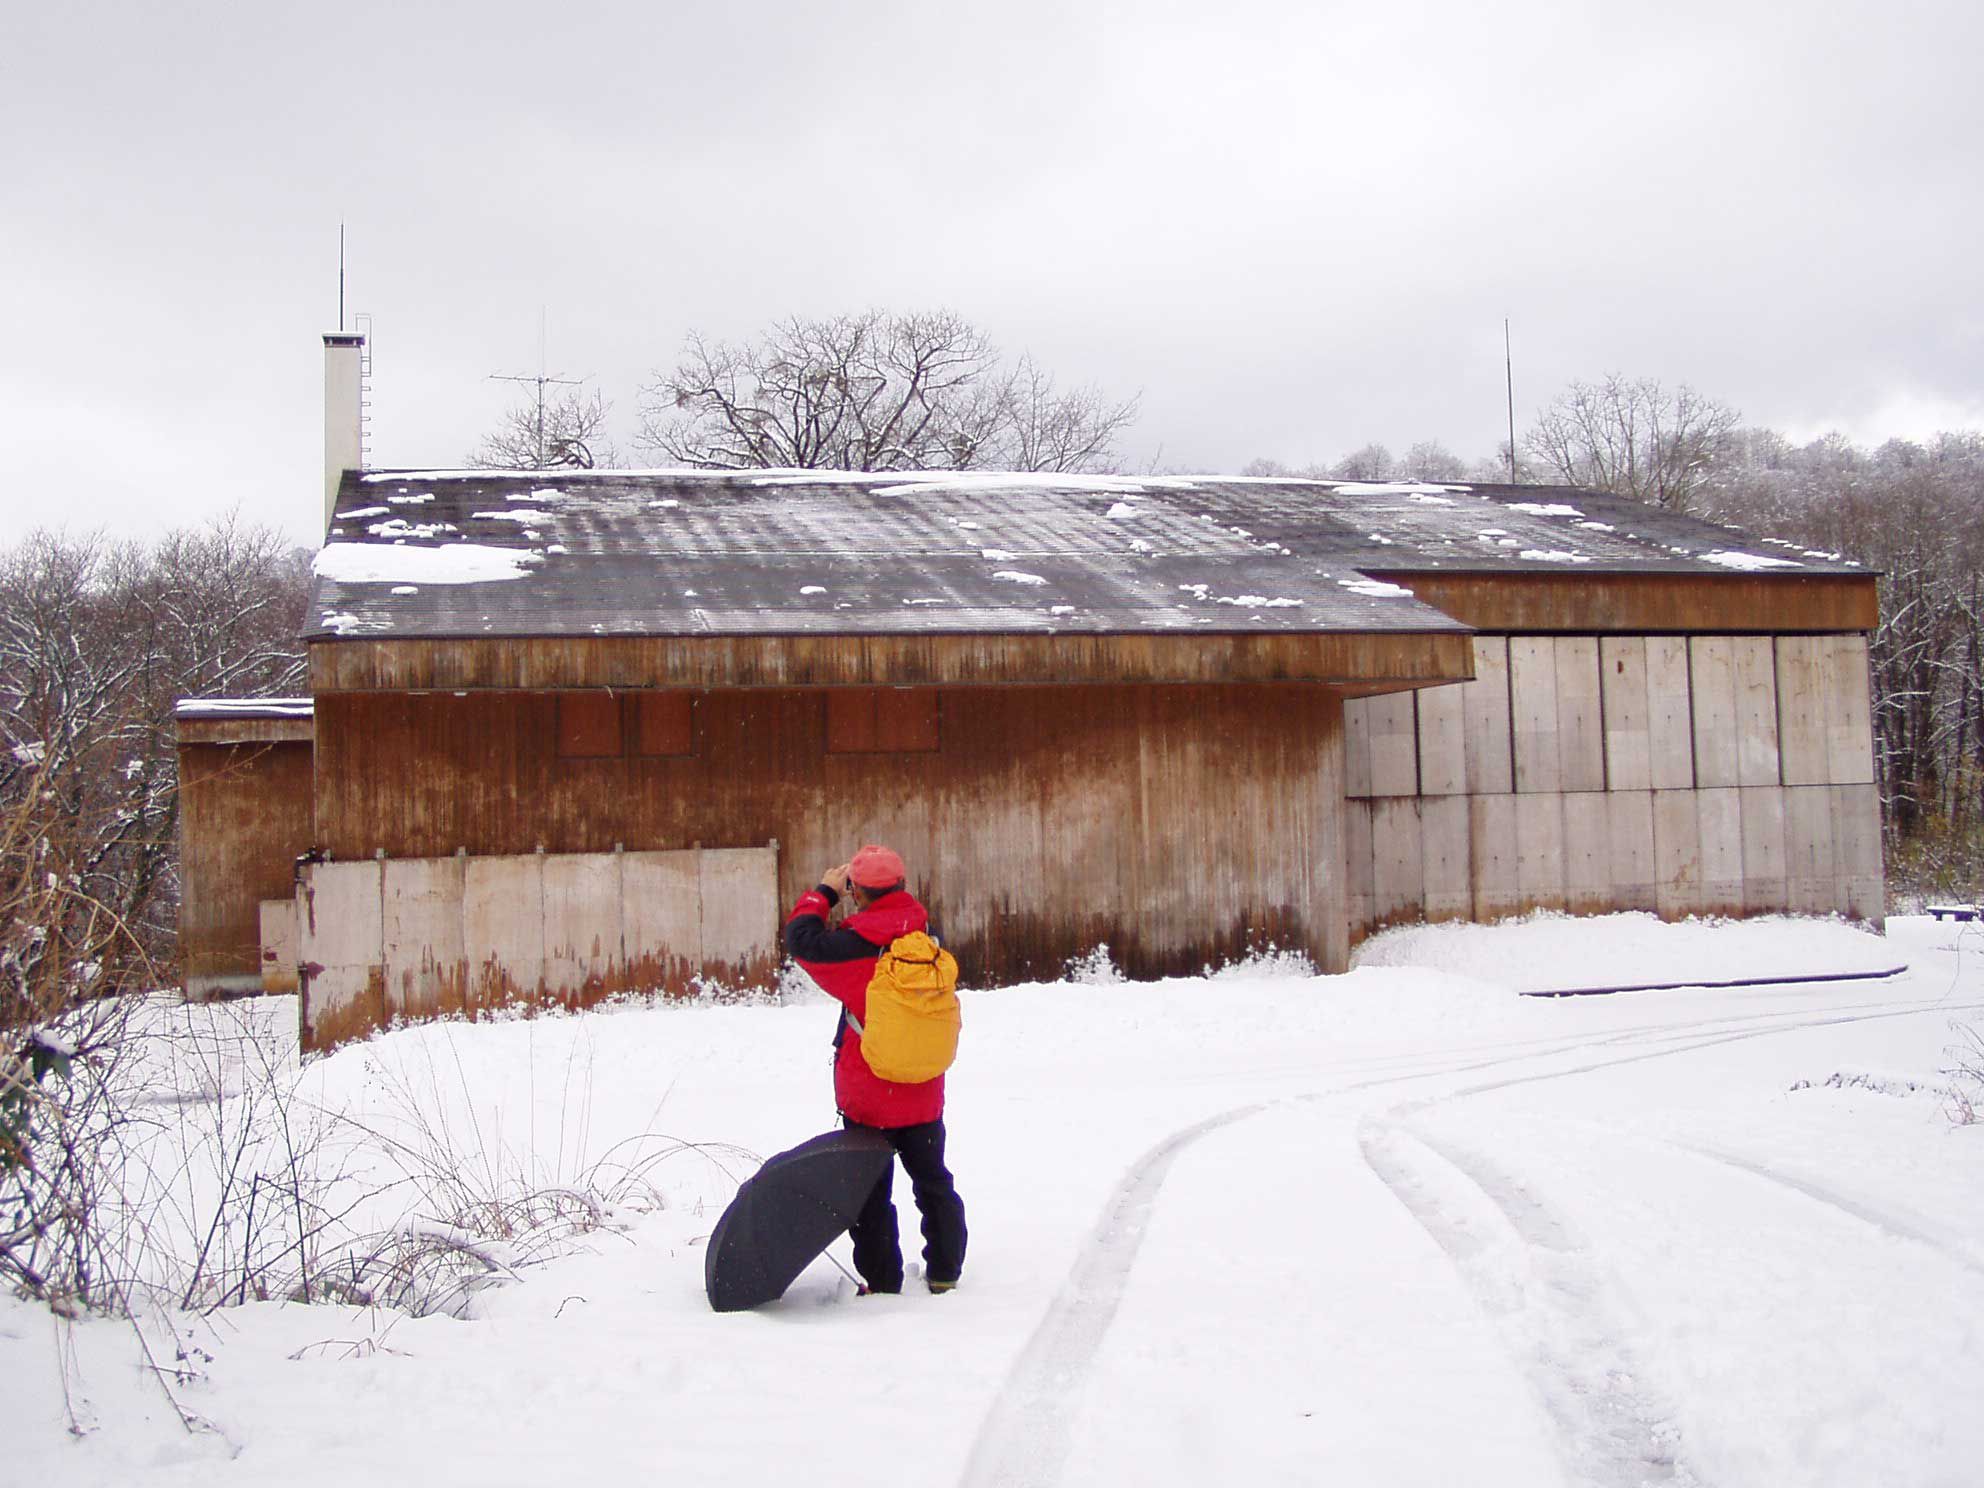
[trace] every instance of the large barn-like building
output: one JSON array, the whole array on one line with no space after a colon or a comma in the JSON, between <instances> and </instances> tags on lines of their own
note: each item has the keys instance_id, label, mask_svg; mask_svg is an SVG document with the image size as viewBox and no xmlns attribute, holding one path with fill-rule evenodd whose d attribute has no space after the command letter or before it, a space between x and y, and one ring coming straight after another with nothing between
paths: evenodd
<instances>
[{"instance_id":1,"label":"large barn-like building","mask_svg":"<svg viewBox=\"0 0 1984 1488\"><path fill-rule=\"evenodd\" d=\"M863 840L897 846L971 983L1050 977L1099 944L1133 977L1189 971L1272 944L1341 970L1356 940L1391 922L1554 909L1743 914L1787 909L1879 920L1883 897L1865 649L1876 607L1874 575L1841 560L1589 492L1536 487L928 473L347 471L337 487L307 633L312 717L185 716L186 782L188 989L272 984L301 967L306 1044L321 1047L403 1015L774 976L782 907ZM228 834L278 797L293 842ZM307 849L292 897L268 888Z\"/></svg>"}]
</instances>

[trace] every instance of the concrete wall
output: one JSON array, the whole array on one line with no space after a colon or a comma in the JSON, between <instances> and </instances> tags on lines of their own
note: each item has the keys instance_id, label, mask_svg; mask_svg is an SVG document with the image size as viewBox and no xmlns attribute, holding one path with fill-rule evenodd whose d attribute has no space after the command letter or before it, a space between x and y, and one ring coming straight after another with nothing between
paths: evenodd
<instances>
[{"instance_id":1,"label":"concrete wall","mask_svg":"<svg viewBox=\"0 0 1984 1488\"><path fill-rule=\"evenodd\" d=\"M1691 914L1838 913L1879 923L1885 898L1864 636L1814 635L1476 636L1474 682L1354 700L1345 705L1346 875L1351 939L1393 923L1454 918L1492 919L1541 907L1582 912L1643 908L1673 919Z\"/></svg>"},{"instance_id":2,"label":"concrete wall","mask_svg":"<svg viewBox=\"0 0 1984 1488\"><path fill-rule=\"evenodd\" d=\"M515 1006L583 1006L619 992L689 993L699 978L732 987L770 987L780 959L776 844L758 848L374 860L306 865L299 876L294 921L300 970L302 1046L317 1051L405 1020Z\"/></svg>"}]
</instances>

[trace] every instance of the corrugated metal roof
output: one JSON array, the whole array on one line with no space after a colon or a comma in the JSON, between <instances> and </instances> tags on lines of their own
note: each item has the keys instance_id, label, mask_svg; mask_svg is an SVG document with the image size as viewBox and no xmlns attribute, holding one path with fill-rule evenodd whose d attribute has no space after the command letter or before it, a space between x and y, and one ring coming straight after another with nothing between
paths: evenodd
<instances>
[{"instance_id":1,"label":"corrugated metal roof","mask_svg":"<svg viewBox=\"0 0 1984 1488\"><path fill-rule=\"evenodd\" d=\"M319 570L308 636L502 636L1007 632L1346 631L1409 632L1459 629L1453 620L1365 573L1518 573L1575 568L1587 573L1845 572L1853 565L1597 493L1538 487L1404 485L1252 479L1075 477L967 473L398 471L347 474Z\"/></svg>"}]
</instances>

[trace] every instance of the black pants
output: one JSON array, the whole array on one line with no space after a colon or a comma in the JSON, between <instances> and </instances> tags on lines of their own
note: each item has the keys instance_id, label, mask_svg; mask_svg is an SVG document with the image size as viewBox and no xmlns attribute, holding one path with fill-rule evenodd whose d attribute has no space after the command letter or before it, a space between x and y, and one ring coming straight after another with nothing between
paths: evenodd
<instances>
[{"instance_id":1,"label":"black pants","mask_svg":"<svg viewBox=\"0 0 1984 1488\"><path fill-rule=\"evenodd\" d=\"M889 1140L912 1183L913 1195L920 1214L926 1278L940 1282L957 1280L963 1267L967 1237L964 1206L944 1161L946 1133L942 1119L903 1128L870 1128ZM851 1230L855 1268L872 1291L893 1293L902 1289L903 1271L897 1216L892 1199L893 1162L872 1190ZM845 1123L851 1130L862 1125L850 1120Z\"/></svg>"}]
</instances>

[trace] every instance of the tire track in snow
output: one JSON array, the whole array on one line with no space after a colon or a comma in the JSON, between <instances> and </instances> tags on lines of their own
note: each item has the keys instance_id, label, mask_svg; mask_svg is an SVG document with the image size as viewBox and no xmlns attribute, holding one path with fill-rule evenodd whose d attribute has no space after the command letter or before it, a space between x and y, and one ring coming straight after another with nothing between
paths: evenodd
<instances>
[{"instance_id":1,"label":"tire track in snow","mask_svg":"<svg viewBox=\"0 0 1984 1488\"><path fill-rule=\"evenodd\" d=\"M1668 1146L1719 1165L1727 1166L1793 1192L1846 1215L1889 1236L1924 1245L1972 1273L1984 1277L1984 1264L1959 1235L1920 1216L1906 1214L1842 1191L1814 1179L1794 1175L1729 1151L1683 1142L1665 1142Z\"/></svg>"},{"instance_id":2,"label":"tire track in snow","mask_svg":"<svg viewBox=\"0 0 1984 1488\"><path fill-rule=\"evenodd\" d=\"M1680 1433L1665 1398L1645 1380L1609 1303L1603 1269L1583 1237L1524 1186L1477 1153L1437 1140L1421 1130L1366 1123L1358 1135L1365 1162L1452 1261L1458 1274L1499 1326L1560 1433L1560 1443L1576 1481L1591 1488L1640 1488L1644 1485L1697 1485L1701 1481L1678 1456ZM1475 1226L1466 1210L1483 1201L1501 1218L1510 1234L1502 1239ZM1456 1198L1456 1181L1467 1191Z\"/></svg>"},{"instance_id":3,"label":"tire track in snow","mask_svg":"<svg viewBox=\"0 0 1984 1488\"><path fill-rule=\"evenodd\" d=\"M961 1479L964 1488L1046 1488L1057 1481L1072 1446L1073 1427L1097 1353L1118 1311L1162 1184L1178 1154L1200 1138L1287 1099L1252 1103L1219 1113L1172 1134L1135 1162L1120 1181L1060 1290L1016 1359L980 1425ZM1669 1057L1728 1042L1843 1023L1971 1009L1933 1002L1897 1009L1885 1004L1860 1004L1838 1015L1816 1017L1791 1011L1715 1017L1693 1024L1651 1024L1594 1036L1573 1036L1479 1060L1463 1049L1428 1066L1352 1081L1291 1099L1309 1102L1386 1086L1532 1061L1581 1048L1658 1043L1669 1046L1486 1083L1396 1107L1395 1114L1526 1083L1589 1073L1615 1065Z\"/></svg>"},{"instance_id":4,"label":"tire track in snow","mask_svg":"<svg viewBox=\"0 0 1984 1488\"><path fill-rule=\"evenodd\" d=\"M1264 1102L1214 1115L1171 1136L1143 1156L1122 1180L1064 1284L1021 1353L980 1428L961 1481L969 1488L1041 1488L1056 1481L1072 1447L1072 1429L1095 1355L1118 1310L1164 1180L1179 1153L1202 1136L1267 1109Z\"/></svg>"}]
</instances>

